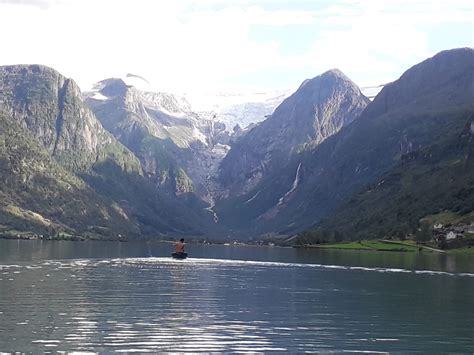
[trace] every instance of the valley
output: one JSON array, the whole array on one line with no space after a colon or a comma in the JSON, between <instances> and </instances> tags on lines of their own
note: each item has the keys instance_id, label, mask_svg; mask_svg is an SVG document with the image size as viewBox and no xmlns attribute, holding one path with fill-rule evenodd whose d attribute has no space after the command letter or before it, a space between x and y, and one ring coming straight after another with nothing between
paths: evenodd
<instances>
[{"instance_id":1,"label":"valley","mask_svg":"<svg viewBox=\"0 0 474 355\"><path fill-rule=\"evenodd\" d=\"M468 47L442 52L410 68L397 80L384 86L371 101L341 70L333 69L304 81L294 93L280 91L242 95L223 94L219 96L175 94L151 91L146 79L130 74L125 77L104 79L82 94L76 83L53 69L38 65L0 66L0 174L1 180L0 235L34 235L61 236L66 239L173 239L179 236L243 241L304 235L318 241L321 235L346 240L374 239L413 235L426 223L433 227L427 216L452 213L458 225L471 225L474 206L473 142L474 130L474 51Z\"/></svg>"}]
</instances>

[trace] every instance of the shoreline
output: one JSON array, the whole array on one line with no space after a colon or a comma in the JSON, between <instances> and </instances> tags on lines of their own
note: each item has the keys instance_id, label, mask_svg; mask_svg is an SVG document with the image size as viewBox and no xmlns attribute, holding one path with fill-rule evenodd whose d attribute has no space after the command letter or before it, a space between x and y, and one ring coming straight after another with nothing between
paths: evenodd
<instances>
[{"instance_id":1,"label":"shoreline","mask_svg":"<svg viewBox=\"0 0 474 355\"><path fill-rule=\"evenodd\" d=\"M423 252L443 254L474 254L474 248L464 247L448 249L444 250L425 245L419 245L407 242L390 240L377 240L345 241L334 243L308 244L287 246L289 245L267 244L261 244L257 242L248 243L244 242L236 242L230 243L227 241L218 242L214 241L200 241L189 239L188 244L216 245L227 246L248 246L289 248L306 249L329 250L341 250L375 252L395 252L404 253ZM29 236L25 235L20 237L8 235L0 234L0 239L6 240L29 241L46 241L57 242L61 241L74 242L97 242L144 243L167 243L171 244L181 237L176 237L176 239L156 239L152 238L140 239L114 238L101 238L75 237L69 238L59 237L48 237L36 235Z\"/></svg>"},{"instance_id":2,"label":"shoreline","mask_svg":"<svg viewBox=\"0 0 474 355\"><path fill-rule=\"evenodd\" d=\"M295 248L327 250L344 250L357 251L380 252L400 252L404 253L423 252L445 254L474 254L474 248L456 248L444 250L425 245L420 245L409 243L405 243L401 241L385 240L363 240L358 242L350 241L344 241L336 243L294 245Z\"/></svg>"}]
</instances>

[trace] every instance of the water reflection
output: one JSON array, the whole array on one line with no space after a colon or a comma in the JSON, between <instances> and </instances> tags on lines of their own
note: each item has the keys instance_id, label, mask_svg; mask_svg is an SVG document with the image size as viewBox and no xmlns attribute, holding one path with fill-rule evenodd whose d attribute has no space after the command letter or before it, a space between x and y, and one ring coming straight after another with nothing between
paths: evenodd
<instances>
[{"instance_id":1,"label":"water reflection","mask_svg":"<svg viewBox=\"0 0 474 355\"><path fill-rule=\"evenodd\" d=\"M255 352L278 351L293 352L316 351L442 351L473 352L474 314L465 311L474 307L474 273L432 272L393 268L255 261L204 259L192 258L183 262L165 258L53 260L0 265L0 351L90 351L145 352L149 351L184 352Z\"/></svg>"},{"instance_id":2,"label":"water reflection","mask_svg":"<svg viewBox=\"0 0 474 355\"><path fill-rule=\"evenodd\" d=\"M193 258L210 258L228 260L276 261L291 263L303 263L335 265L367 267L371 268L382 267L394 269L398 268L410 270L433 270L454 273L459 272L474 273L473 255L451 255L425 252L421 253L413 252L409 253L385 252L303 249L268 247L201 245L192 245L187 246ZM0 263L27 261L91 258L111 258L160 257L169 256L174 247L169 243L145 242L130 242L126 243L114 242L87 242L0 240Z\"/></svg>"}]
</instances>

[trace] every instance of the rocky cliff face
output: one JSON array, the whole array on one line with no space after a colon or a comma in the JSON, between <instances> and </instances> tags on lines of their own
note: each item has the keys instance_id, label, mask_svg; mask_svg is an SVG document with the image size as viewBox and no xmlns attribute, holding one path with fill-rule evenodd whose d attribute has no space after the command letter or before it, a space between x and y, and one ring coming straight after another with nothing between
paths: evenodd
<instances>
[{"instance_id":1,"label":"rocky cliff face","mask_svg":"<svg viewBox=\"0 0 474 355\"><path fill-rule=\"evenodd\" d=\"M139 234L138 225L133 222L133 216L117 203L110 199L97 193L79 177L59 164L29 130L20 126L15 120L0 112L0 178L2 182L0 186L0 233L7 235L16 235L32 231L36 233L54 237L79 235L87 237L99 237L116 238L120 235L131 237Z\"/></svg>"},{"instance_id":2,"label":"rocky cliff face","mask_svg":"<svg viewBox=\"0 0 474 355\"><path fill-rule=\"evenodd\" d=\"M369 101L361 92L357 86L338 70L331 70L310 80L306 80L295 93L281 103L270 117L252 130L233 145L231 150L221 164L220 181L233 194L240 194L251 191L265 175L270 174L275 165L280 166L290 158L292 154L316 146L354 120L366 106Z\"/></svg>"},{"instance_id":3,"label":"rocky cliff face","mask_svg":"<svg viewBox=\"0 0 474 355\"><path fill-rule=\"evenodd\" d=\"M53 157L66 167L78 171L89 169L93 164L108 160L112 160L124 170L139 172L140 168L136 159L129 151L119 144L110 133L105 130L87 106L83 104L81 92L73 80L66 78L53 69L38 65L0 66L0 106L2 111L10 116L23 127L28 129L44 146Z\"/></svg>"},{"instance_id":4,"label":"rocky cliff face","mask_svg":"<svg viewBox=\"0 0 474 355\"><path fill-rule=\"evenodd\" d=\"M225 130L225 125L212 119L203 119L193 112L189 104L185 99L166 93L154 93L139 90L120 79L106 79L97 84L93 92L86 93L86 101L106 128L135 153L139 159L146 175L163 190L179 194L192 192L207 201L212 201L210 178L214 173L218 164L228 149L229 134Z\"/></svg>"},{"instance_id":5,"label":"rocky cliff face","mask_svg":"<svg viewBox=\"0 0 474 355\"><path fill-rule=\"evenodd\" d=\"M0 232L4 230L34 231L49 234L83 235L98 238L118 238L119 234L131 237L173 234L199 233L208 214L197 216L192 209L157 192L155 187L143 176L140 163L133 153L106 131L89 108L84 103L77 85L51 68L35 65L27 65L0 67L0 180L4 182L0 187Z\"/></svg>"}]
</instances>

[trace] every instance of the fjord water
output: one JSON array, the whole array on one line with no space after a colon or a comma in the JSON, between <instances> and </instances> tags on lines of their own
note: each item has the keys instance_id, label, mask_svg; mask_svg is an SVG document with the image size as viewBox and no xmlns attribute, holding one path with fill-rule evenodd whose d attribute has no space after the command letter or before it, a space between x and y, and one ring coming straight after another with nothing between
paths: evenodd
<instances>
[{"instance_id":1,"label":"fjord water","mask_svg":"<svg viewBox=\"0 0 474 355\"><path fill-rule=\"evenodd\" d=\"M375 253L359 251L328 251L282 248L188 245L191 258L183 261L168 258L173 245L162 243L56 242L0 240L0 351L16 351L35 352L43 351L142 352L152 351L187 352L261 352L272 351L293 352L316 351L327 352L358 351L379 352L447 352L470 353L474 352L474 261L472 257L423 253Z\"/></svg>"}]
</instances>

